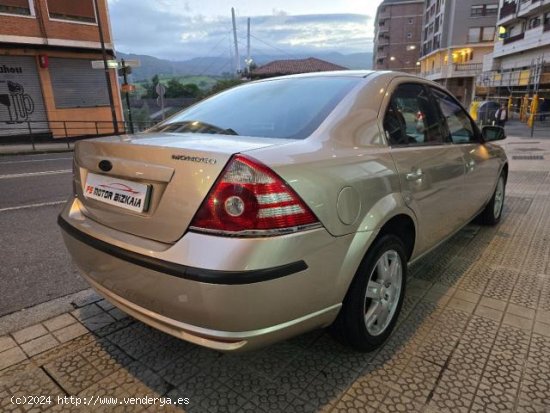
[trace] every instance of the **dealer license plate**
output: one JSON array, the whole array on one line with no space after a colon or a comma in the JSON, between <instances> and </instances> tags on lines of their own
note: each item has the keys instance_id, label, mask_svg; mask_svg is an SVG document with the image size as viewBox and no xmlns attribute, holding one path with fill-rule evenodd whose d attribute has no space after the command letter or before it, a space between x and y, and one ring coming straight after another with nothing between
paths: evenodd
<instances>
[{"instance_id":1,"label":"dealer license plate","mask_svg":"<svg viewBox=\"0 0 550 413\"><path fill-rule=\"evenodd\" d=\"M142 212L147 210L149 201L149 197L151 186L131 181L92 173L88 173L84 190L84 196L89 199L93 199L101 202L137 212Z\"/></svg>"}]
</instances>

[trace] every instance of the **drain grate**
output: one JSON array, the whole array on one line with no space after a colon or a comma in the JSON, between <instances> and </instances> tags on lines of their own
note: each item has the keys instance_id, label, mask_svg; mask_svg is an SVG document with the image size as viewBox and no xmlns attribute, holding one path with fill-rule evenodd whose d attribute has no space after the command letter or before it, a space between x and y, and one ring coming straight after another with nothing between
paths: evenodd
<instances>
[{"instance_id":1,"label":"drain grate","mask_svg":"<svg viewBox=\"0 0 550 413\"><path fill-rule=\"evenodd\" d=\"M513 155L512 158L514 160L543 160L545 159L543 155Z\"/></svg>"}]
</instances>

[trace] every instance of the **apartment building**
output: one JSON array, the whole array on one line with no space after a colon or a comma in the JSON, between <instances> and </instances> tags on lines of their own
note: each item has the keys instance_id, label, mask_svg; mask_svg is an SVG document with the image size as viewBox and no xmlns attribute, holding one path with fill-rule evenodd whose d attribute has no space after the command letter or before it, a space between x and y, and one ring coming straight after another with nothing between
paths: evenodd
<instances>
[{"instance_id":1,"label":"apartment building","mask_svg":"<svg viewBox=\"0 0 550 413\"><path fill-rule=\"evenodd\" d=\"M426 78L438 82L446 87L465 105L469 105L475 96L485 94L486 90L476 86L476 77L482 73L484 56L492 53L496 31L496 24L499 6L499 0L424 0L424 9L421 59L421 75Z\"/></svg>"},{"instance_id":2,"label":"apartment building","mask_svg":"<svg viewBox=\"0 0 550 413\"><path fill-rule=\"evenodd\" d=\"M0 136L41 133L47 135L64 136L68 128L73 133L84 133L108 132L113 130L112 113L104 69L93 69L91 61L102 60L102 55L97 16L99 16L109 60L115 56L109 22L107 0L98 0L98 11L95 0L0 0ZM115 70L111 70L110 76L117 120L123 120Z\"/></svg>"},{"instance_id":3,"label":"apartment building","mask_svg":"<svg viewBox=\"0 0 550 413\"><path fill-rule=\"evenodd\" d=\"M377 70L394 70L412 73L418 73L420 69L419 60L424 0L384 0L378 7L375 23L375 34L373 54L373 67Z\"/></svg>"},{"instance_id":4,"label":"apartment building","mask_svg":"<svg viewBox=\"0 0 550 413\"><path fill-rule=\"evenodd\" d=\"M500 0L498 21L499 35L495 43L493 53L487 56L485 60L482 75L478 77L478 85L491 88L492 93L499 93L504 96L516 93L522 95L537 88L542 91L542 95L550 99L550 0ZM545 109L549 112L550 108L546 105Z\"/></svg>"}]
</instances>

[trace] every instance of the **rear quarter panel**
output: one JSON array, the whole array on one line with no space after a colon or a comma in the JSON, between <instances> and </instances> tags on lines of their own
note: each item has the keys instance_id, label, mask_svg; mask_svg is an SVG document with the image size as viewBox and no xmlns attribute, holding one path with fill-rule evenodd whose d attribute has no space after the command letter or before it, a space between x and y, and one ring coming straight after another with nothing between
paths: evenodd
<instances>
[{"instance_id":1,"label":"rear quarter panel","mask_svg":"<svg viewBox=\"0 0 550 413\"><path fill-rule=\"evenodd\" d=\"M400 205L400 186L394 163L378 123L380 104L384 96L388 80L384 75L373 79L367 79L340 103L311 137L281 147L260 149L246 152L271 167L301 196L329 232L334 236L340 236L360 231L374 231L385 221L381 214L380 201L386 198L391 199L385 206L389 215Z\"/></svg>"}]
</instances>

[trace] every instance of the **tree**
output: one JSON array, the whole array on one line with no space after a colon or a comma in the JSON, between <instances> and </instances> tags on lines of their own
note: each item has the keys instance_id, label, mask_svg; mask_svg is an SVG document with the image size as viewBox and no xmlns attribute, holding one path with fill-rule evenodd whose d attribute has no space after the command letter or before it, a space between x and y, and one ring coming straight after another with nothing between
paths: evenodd
<instances>
[{"instance_id":1,"label":"tree","mask_svg":"<svg viewBox=\"0 0 550 413\"><path fill-rule=\"evenodd\" d=\"M151 80L151 82L146 82L143 86L145 90L145 92L142 96L142 98L156 98L157 96L156 89L155 91L156 85L160 83L160 80L158 75L154 75Z\"/></svg>"},{"instance_id":2,"label":"tree","mask_svg":"<svg viewBox=\"0 0 550 413\"><path fill-rule=\"evenodd\" d=\"M196 98L200 96L201 92L200 88L196 84L190 83L184 85L176 79L174 78L167 83L167 87L166 98L178 98L182 97L189 98Z\"/></svg>"},{"instance_id":3,"label":"tree","mask_svg":"<svg viewBox=\"0 0 550 413\"><path fill-rule=\"evenodd\" d=\"M237 86L243 83L244 83L244 81L240 79L222 79L224 80L219 80L210 90L207 94L208 95L212 95L233 87Z\"/></svg>"}]
</instances>

